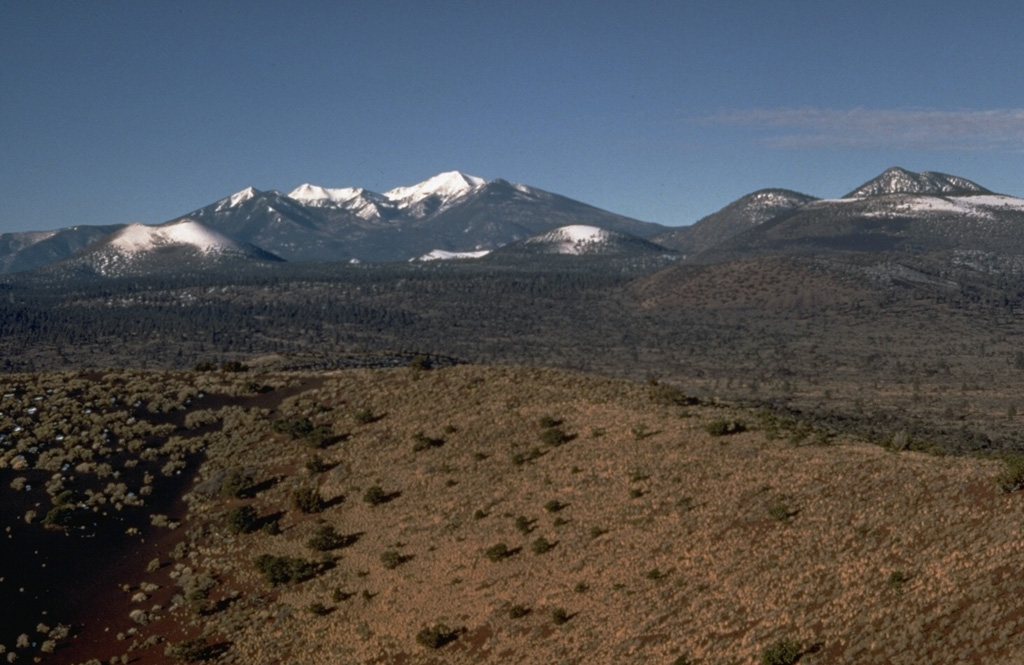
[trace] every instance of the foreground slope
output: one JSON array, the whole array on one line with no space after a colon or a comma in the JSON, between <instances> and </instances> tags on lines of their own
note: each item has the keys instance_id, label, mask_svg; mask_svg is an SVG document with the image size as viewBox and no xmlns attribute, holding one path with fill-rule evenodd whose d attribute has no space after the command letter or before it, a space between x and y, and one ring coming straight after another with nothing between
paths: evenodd
<instances>
[{"instance_id":1,"label":"foreground slope","mask_svg":"<svg viewBox=\"0 0 1024 665\"><path fill-rule=\"evenodd\" d=\"M119 614L102 618L109 643L76 653L74 637L57 654L104 658L122 654L148 662L185 645L240 662L343 663L587 663L754 663L773 645L785 642L803 654L800 663L1015 663L1024 643L1024 582L1014 572L1024 566L1024 495L997 491L998 462L887 451L755 414L693 403L675 389L545 370L461 366L440 370L345 371L321 375L204 375L160 381L134 379L139 421L166 422L162 409L185 407L184 425L144 459L204 448L208 456L193 487L187 519L154 555L151 548L107 582L121 597ZM246 506L255 518L251 528L227 530ZM294 501L302 488L323 500L320 505Z\"/></svg>"}]
</instances>

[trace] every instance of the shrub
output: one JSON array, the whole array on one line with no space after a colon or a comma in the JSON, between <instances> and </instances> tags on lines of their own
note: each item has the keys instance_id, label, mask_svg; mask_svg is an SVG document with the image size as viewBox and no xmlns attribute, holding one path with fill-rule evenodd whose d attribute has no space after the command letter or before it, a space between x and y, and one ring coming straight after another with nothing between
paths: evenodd
<instances>
[{"instance_id":1,"label":"shrub","mask_svg":"<svg viewBox=\"0 0 1024 665\"><path fill-rule=\"evenodd\" d=\"M509 557L514 553L504 542L500 542L490 547L485 551L485 555L492 561L497 562Z\"/></svg>"},{"instance_id":2,"label":"shrub","mask_svg":"<svg viewBox=\"0 0 1024 665\"><path fill-rule=\"evenodd\" d=\"M379 505L388 502L391 497L379 486L372 486L366 490L363 497L363 501L371 505Z\"/></svg>"},{"instance_id":3,"label":"shrub","mask_svg":"<svg viewBox=\"0 0 1024 665\"><path fill-rule=\"evenodd\" d=\"M251 491L255 484L251 474L240 468L231 468L225 475L220 487L220 492L221 496L239 498L246 496Z\"/></svg>"},{"instance_id":4,"label":"shrub","mask_svg":"<svg viewBox=\"0 0 1024 665\"><path fill-rule=\"evenodd\" d=\"M541 439L544 444L555 447L562 445L569 440L569 436L561 429L557 427L553 427L544 430L541 436Z\"/></svg>"},{"instance_id":5,"label":"shrub","mask_svg":"<svg viewBox=\"0 0 1024 665\"><path fill-rule=\"evenodd\" d=\"M226 521L228 530L232 533L249 533L256 530L259 521L259 517L256 511L252 506L245 505L234 508L227 514Z\"/></svg>"},{"instance_id":6,"label":"shrub","mask_svg":"<svg viewBox=\"0 0 1024 665\"><path fill-rule=\"evenodd\" d=\"M895 591L900 592L905 583L910 580L910 576L906 572L897 570L890 573L888 580L888 586Z\"/></svg>"},{"instance_id":7,"label":"shrub","mask_svg":"<svg viewBox=\"0 0 1024 665\"><path fill-rule=\"evenodd\" d=\"M510 607L508 614L510 619L517 619L525 617L529 614L530 610L523 605L515 604Z\"/></svg>"},{"instance_id":8,"label":"shrub","mask_svg":"<svg viewBox=\"0 0 1024 665\"><path fill-rule=\"evenodd\" d=\"M794 641L787 639L782 639L764 648L761 653L760 660L761 665L795 665L802 655L801 647Z\"/></svg>"},{"instance_id":9,"label":"shrub","mask_svg":"<svg viewBox=\"0 0 1024 665\"><path fill-rule=\"evenodd\" d=\"M561 607L557 607L552 610L552 618L553 622L557 625L561 625L567 623L571 617L566 609Z\"/></svg>"},{"instance_id":10,"label":"shrub","mask_svg":"<svg viewBox=\"0 0 1024 665\"><path fill-rule=\"evenodd\" d=\"M654 382L651 386L650 394L653 401L664 405L685 406L689 406L699 404L699 399L688 396L679 389L673 386Z\"/></svg>"},{"instance_id":11,"label":"shrub","mask_svg":"<svg viewBox=\"0 0 1024 665\"><path fill-rule=\"evenodd\" d=\"M165 650L165 655L181 662L193 663L211 658L213 654L212 650L207 644L204 638L198 638L168 646Z\"/></svg>"},{"instance_id":12,"label":"shrub","mask_svg":"<svg viewBox=\"0 0 1024 665\"><path fill-rule=\"evenodd\" d=\"M555 544L542 537L538 537L531 545L531 549L536 554L542 554L547 552L554 548Z\"/></svg>"},{"instance_id":13,"label":"shrub","mask_svg":"<svg viewBox=\"0 0 1024 665\"><path fill-rule=\"evenodd\" d=\"M62 491L51 499L54 506L65 506L63 505L73 506L84 501L84 497L75 491L70 489Z\"/></svg>"},{"instance_id":14,"label":"shrub","mask_svg":"<svg viewBox=\"0 0 1024 665\"><path fill-rule=\"evenodd\" d=\"M442 446L444 443L444 438L434 438L427 436L424 432L420 431L414 437L413 452L420 452L433 448Z\"/></svg>"},{"instance_id":15,"label":"shrub","mask_svg":"<svg viewBox=\"0 0 1024 665\"><path fill-rule=\"evenodd\" d=\"M82 517L74 507L66 505L60 505L50 510L45 517L42 522L44 526L51 527L62 528L71 527L83 521Z\"/></svg>"},{"instance_id":16,"label":"shrub","mask_svg":"<svg viewBox=\"0 0 1024 665\"><path fill-rule=\"evenodd\" d=\"M377 419L371 409L362 409L357 411L354 417L357 424L364 425L374 423Z\"/></svg>"},{"instance_id":17,"label":"shrub","mask_svg":"<svg viewBox=\"0 0 1024 665\"><path fill-rule=\"evenodd\" d=\"M526 452L517 452L512 454L511 459L512 463L517 466L521 466L542 456L543 454L539 447L535 447Z\"/></svg>"},{"instance_id":18,"label":"shrub","mask_svg":"<svg viewBox=\"0 0 1024 665\"><path fill-rule=\"evenodd\" d=\"M1007 493L1019 490L1024 489L1024 455L1018 454L1009 456L1004 459L1005 465L1005 469L998 475L997 480L1000 490Z\"/></svg>"},{"instance_id":19,"label":"shrub","mask_svg":"<svg viewBox=\"0 0 1024 665\"><path fill-rule=\"evenodd\" d=\"M306 461L305 466L312 473L321 473L326 471L331 467L318 455L314 455Z\"/></svg>"},{"instance_id":20,"label":"shrub","mask_svg":"<svg viewBox=\"0 0 1024 665\"><path fill-rule=\"evenodd\" d=\"M396 568L408 559L395 550L387 550L381 553L380 558L381 564L386 568L390 570Z\"/></svg>"},{"instance_id":21,"label":"shrub","mask_svg":"<svg viewBox=\"0 0 1024 665\"><path fill-rule=\"evenodd\" d=\"M451 642L457 638L457 633L446 625L442 623L438 623L433 626L425 627L419 631L416 637L416 641L423 646L433 649L438 649Z\"/></svg>"},{"instance_id":22,"label":"shrub","mask_svg":"<svg viewBox=\"0 0 1024 665\"><path fill-rule=\"evenodd\" d=\"M768 513L774 520L782 522L786 521L795 515L797 511L791 508L786 501L784 497L780 497L773 502L768 508Z\"/></svg>"},{"instance_id":23,"label":"shrub","mask_svg":"<svg viewBox=\"0 0 1024 665\"><path fill-rule=\"evenodd\" d=\"M318 565L312 561L289 557L281 557L265 554L258 557L255 562L256 567L264 576L267 582L273 586L277 586L288 583L299 582L309 579L316 575L319 569Z\"/></svg>"},{"instance_id":24,"label":"shrub","mask_svg":"<svg viewBox=\"0 0 1024 665\"><path fill-rule=\"evenodd\" d=\"M325 525L318 528L316 532L307 542L307 546L311 549L318 551L329 551L341 547L345 542L345 538L338 533L333 526Z\"/></svg>"},{"instance_id":25,"label":"shrub","mask_svg":"<svg viewBox=\"0 0 1024 665\"><path fill-rule=\"evenodd\" d=\"M329 607L318 601L313 601L308 607L309 612L317 616L325 616L332 611Z\"/></svg>"},{"instance_id":26,"label":"shrub","mask_svg":"<svg viewBox=\"0 0 1024 665\"><path fill-rule=\"evenodd\" d=\"M737 421L731 421L723 419L716 419L706 425L706 431L712 436L722 436L740 433L746 431L746 427L741 423Z\"/></svg>"},{"instance_id":27,"label":"shrub","mask_svg":"<svg viewBox=\"0 0 1024 665\"><path fill-rule=\"evenodd\" d=\"M562 420L553 417L548 415L540 417L539 422L540 426L544 428L553 428L557 427L562 424Z\"/></svg>"},{"instance_id":28,"label":"shrub","mask_svg":"<svg viewBox=\"0 0 1024 665\"><path fill-rule=\"evenodd\" d=\"M294 490L292 494L292 504L294 508L305 514L309 514L321 512L326 506L317 489L308 487L301 487Z\"/></svg>"},{"instance_id":29,"label":"shrub","mask_svg":"<svg viewBox=\"0 0 1024 665\"><path fill-rule=\"evenodd\" d=\"M420 354L414 357L409 363L409 367L417 371L425 371L432 368L431 362L428 356Z\"/></svg>"},{"instance_id":30,"label":"shrub","mask_svg":"<svg viewBox=\"0 0 1024 665\"><path fill-rule=\"evenodd\" d=\"M559 511L566 507L566 504L563 503L556 499L552 499L544 504L544 508L546 511L554 513Z\"/></svg>"},{"instance_id":31,"label":"shrub","mask_svg":"<svg viewBox=\"0 0 1024 665\"><path fill-rule=\"evenodd\" d=\"M294 439L301 440L312 447L323 448L330 444L333 432L330 427L324 425L314 426L309 418L286 418L277 420L273 424L273 428L276 432L288 434Z\"/></svg>"},{"instance_id":32,"label":"shrub","mask_svg":"<svg viewBox=\"0 0 1024 665\"><path fill-rule=\"evenodd\" d=\"M515 523L515 528L519 531L524 534L529 534L533 529L532 525L532 521L526 517L521 515L516 518Z\"/></svg>"}]
</instances>

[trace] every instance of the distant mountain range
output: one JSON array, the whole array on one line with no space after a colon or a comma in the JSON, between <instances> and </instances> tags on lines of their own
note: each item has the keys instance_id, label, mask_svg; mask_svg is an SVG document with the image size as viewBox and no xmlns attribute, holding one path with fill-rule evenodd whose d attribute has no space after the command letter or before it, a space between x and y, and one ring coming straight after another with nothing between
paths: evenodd
<instances>
[{"instance_id":1,"label":"distant mountain range","mask_svg":"<svg viewBox=\"0 0 1024 665\"><path fill-rule=\"evenodd\" d=\"M247 188L153 229L188 221L243 245L250 245L288 261L404 261L431 253L440 258L472 252L480 253L566 225L583 224L646 238L665 231L667 227L622 216L540 189L499 179L489 181L455 171L439 174L419 184L378 193L360 188L327 188L306 183L286 194ZM79 252L104 251L102 239L122 226L78 227L47 232L0 234L0 272L22 271L65 260ZM105 265L103 259L75 257L75 265ZM159 244L165 254L168 243ZM119 271L127 270L123 260ZM133 260L142 260L138 251Z\"/></svg>"},{"instance_id":2,"label":"distant mountain range","mask_svg":"<svg viewBox=\"0 0 1024 665\"><path fill-rule=\"evenodd\" d=\"M915 253L954 250L1024 254L1024 200L995 193L962 177L932 172L916 173L893 167L839 199L823 199L786 189L765 189L750 193L688 227L668 227L619 215L544 190L499 179L489 181L455 171L438 174L419 184L378 193L360 188L327 188L306 183L285 194L248 188L158 226L76 226L53 231L0 234L0 272L10 273L58 264L57 273L115 275L182 269L213 269L242 262L309 261L372 262L477 258L502 247L497 256L560 254L621 254L678 251L687 262L708 263L775 254L821 254L875 251Z\"/></svg>"},{"instance_id":3,"label":"distant mountain range","mask_svg":"<svg viewBox=\"0 0 1024 665\"><path fill-rule=\"evenodd\" d=\"M955 250L965 250L1024 255L1024 199L996 194L966 179L934 172L913 173L895 166L839 199L820 199L788 190L762 190L746 196L693 224L654 236L652 240L686 254L689 262L708 263L776 254L826 255L856 252L896 252L917 254Z\"/></svg>"},{"instance_id":4,"label":"distant mountain range","mask_svg":"<svg viewBox=\"0 0 1024 665\"><path fill-rule=\"evenodd\" d=\"M286 194L248 189L178 218L197 221L234 239L256 245L289 261L403 261L436 250L459 252L490 250L566 224L586 224L646 237L664 231L666 227L625 217L549 192L499 179L490 181L453 171L435 176L416 185L394 189L381 194L356 188L331 189L305 184Z\"/></svg>"}]
</instances>

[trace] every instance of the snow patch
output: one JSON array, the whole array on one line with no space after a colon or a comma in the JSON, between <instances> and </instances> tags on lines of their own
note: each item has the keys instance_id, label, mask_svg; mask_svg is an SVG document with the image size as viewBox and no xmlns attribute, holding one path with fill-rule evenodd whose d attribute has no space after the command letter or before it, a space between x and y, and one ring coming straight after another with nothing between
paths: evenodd
<instances>
[{"instance_id":1,"label":"snow patch","mask_svg":"<svg viewBox=\"0 0 1024 665\"><path fill-rule=\"evenodd\" d=\"M458 252L436 249L412 260L413 261L455 260L480 258L490 253L490 250L482 250Z\"/></svg>"},{"instance_id":2,"label":"snow patch","mask_svg":"<svg viewBox=\"0 0 1024 665\"><path fill-rule=\"evenodd\" d=\"M583 254L589 246L608 242L612 234L608 231L598 227L587 225L567 225L527 239L526 243L537 243L550 244L556 246L556 252L560 254Z\"/></svg>"}]
</instances>

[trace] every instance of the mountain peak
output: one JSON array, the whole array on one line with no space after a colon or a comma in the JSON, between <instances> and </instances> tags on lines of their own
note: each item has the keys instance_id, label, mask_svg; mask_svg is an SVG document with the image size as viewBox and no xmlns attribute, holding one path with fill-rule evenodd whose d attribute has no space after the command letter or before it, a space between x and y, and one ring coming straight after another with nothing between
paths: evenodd
<instances>
[{"instance_id":1,"label":"mountain peak","mask_svg":"<svg viewBox=\"0 0 1024 665\"><path fill-rule=\"evenodd\" d=\"M339 188L328 188L308 183L304 183L287 194L288 197L303 203L319 204L328 203L342 203L358 196L363 193L364 189L351 187Z\"/></svg>"},{"instance_id":2,"label":"mountain peak","mask_svg":"<svg viewBox=\"0 0 1024 665\"><path fill-rule=\"evenodd\" d=\"M476 187L486 184L485 179L464 174L458 170L440 173L420 183L410 186L396 188L385 192L384 196L403 207L414 204L430 196L436 196L445 200L464 194Z\"/></svg>"},{"instance_id":3,"label":"mountain peak","mask_svg":"<svg viewBox=\"0 0 1024 665\"><path fill-rule=\"evenodd\" d=\"M977 194L988 194L992 192L977 184L961 177L930 171L915 173L900 167L891 167L877 177L846 195L842 198L862 198L890 194L908 194L946 196L957 196Z\"/></svg>"},{"instance_id":4,"label":"mountain peak","mask_svg":"<svg viewBox=\"0 0 1024 665\"><path fill-rule=\"evenodd\" d=\"M252 199L262 193L260 191L250 186L225 198L218 202L217 209L219 210L236 207L247 201Z\"/></svg>"}]
</instances>

